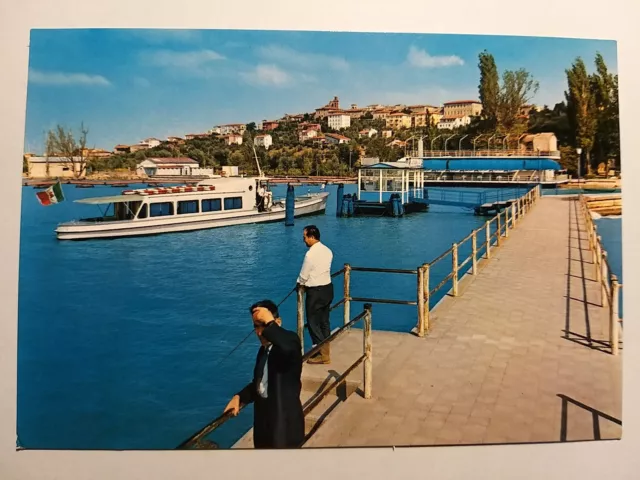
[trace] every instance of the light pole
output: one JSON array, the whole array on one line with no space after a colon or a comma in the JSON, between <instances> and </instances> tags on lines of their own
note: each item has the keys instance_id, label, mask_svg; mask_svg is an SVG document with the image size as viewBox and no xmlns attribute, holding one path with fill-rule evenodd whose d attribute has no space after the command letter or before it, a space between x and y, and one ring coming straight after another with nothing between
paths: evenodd
<instances>
[{"instance_id":1,"label":"light pole","mask_svg":"<svg viewBox=\"0 0 640 480\"><path fill-rule=\"evenodd\" d=\"M582 149L583 148L579 147L575 149L578 156L578 163L577 167L578 179L579 180L581 176L581 159Z\"/></svg>"}]
</instances>

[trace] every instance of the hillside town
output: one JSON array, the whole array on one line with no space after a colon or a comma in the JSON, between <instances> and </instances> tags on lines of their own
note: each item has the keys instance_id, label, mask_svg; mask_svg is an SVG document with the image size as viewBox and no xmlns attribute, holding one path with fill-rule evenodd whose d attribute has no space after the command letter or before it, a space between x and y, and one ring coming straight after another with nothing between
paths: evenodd
<instances>
[{"instance_id":1,"label":"hillside town","mask_svg":"<svg viewBox=\"0 0 640 480\"><path fill-rule=\"evenodd\" d=\"M109 170L101 167L109 164L108 160L115 157L136 158L135 166L128 162L129 171L134 169L137 176L147 177L158 176L210 176L221 170L225 163L242 167L242 162L222 161L217 166L203 158L175 157L167 156L166 152L175 152L184 149L187 144L205 140L212 140L233 150L252 141L256 149L264 154L275 145L311 149L330 152L331 147L343 146L348 152L351 170L360 160L369 157L378 158L376 149L385 148L393 160L406 153L407 139L412 133L434 129L445 132L456 132L468 126L482 114L482 103L477 100L458 100L447 102L440 106L426 105L388 105L374 104L363 107L353 104L343 109L337 96L311 113L285 114L280 118L246 123L234 123L217 125L205 132L186 134L182 136L169 136L165 139L150 137L133 144L117 144L111 151L85 147L74 158L74 166L66 159L57 160L54 155L36 155L29 153L25 154L26 174L33 179L55 176L83 178L92 171ZM541 111L536 105L524 105L518 117L526 121L531 111ZM81 167L86 162L87 168Z\"/></svg>"}]
</instances>

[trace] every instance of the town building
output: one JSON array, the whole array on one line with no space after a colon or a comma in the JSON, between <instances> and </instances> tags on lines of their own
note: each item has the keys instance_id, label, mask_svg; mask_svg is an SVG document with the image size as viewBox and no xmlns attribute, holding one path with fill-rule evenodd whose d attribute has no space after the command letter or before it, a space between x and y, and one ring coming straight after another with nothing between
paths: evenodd
<instances>
[{"instance_id":1,"label":"town building","mask_svg":"<svg viewBox=\"0 0 640 480\"><path fill-rule=\"evenodd\" d=\"M403 128L411 128L411 117L404 113L392 113L385 119L385 123L386 127L390 128L395 130Z\"/></svg>"},{"instance_id":2,"label":"town building","mask_svg":"<svg viewBox=\"0 0 640 480\"><path fill-rule=\"evenodd\" d=\"M110 157L113 153L102 149L84 148L81 153L82 157L87 158L103 158Z\"/></svg>"},{"instance_id":3,"label":"town building","mask_svg":"<svg viewBox=\"0 0 640 480\"><path fill-rule=\"evenodd\" d=\"M378 132L376 129L372 128L368 128L360 131L359 134L360 138L362 138L366 137L370 138L377 134Z\"/></svg>"},{"instance_id":4,"label":"town building","mask_svg":"<svg viewBox=\"0 0 640 480\"><path fill-rule=\"evenodd\" d=\"M480 115L482 111L482 103L475 100L457 100L459 101L446 102L444 105L444 117L450 118L455 117L469 116L470 117Z\"/></svg>"},{"instance_id":5,"label":"town building","mask_svg":"<svg viewBox=\"0 0 640 480\"><path fill-rule=\"evenodd\" d=\"M29 178L84 178L86 175L86 164L87 158L79 157L73 157L70 159L65 157L43 156L32 156L27 158L28 174Z\"/></svg>"},{"instance_id":6,"label":"town building","mask_svg":"<svg viewBox=\"0 0 640 480\"><path fill-rule=\"evenodd\" d=\"M246 130L246 124L238 123L230 124L221 125L214 127L210 132L215 133L222 135L237 134L243 135Z\"/></svg>"},{"instance_id":7,"label":"town building","mask_svg":"<svg viewBox=\"0 0 640 480\"><path fill-rule=\"evenodd\" d=\"M279 123L280 122L276 121L263 120L259 126L259 130L266 131L270 131L274 130L279 127Z\"/></svg>"},{"instance_id":8,"label":"town building","mask_svg":"<svg viewBox=\"0 0 640 480\"><path fill-rule=\"evenodd\" d=\"M382 130L381 136L384 138L391 138L393 135L393 131L390 129L386 129Z\"/></svg>"},{"instance_id":9,"label":"town building","mask_svg":"<svg viewBox=\"0 0 640 480\"><path fill-rule=\"evenodd\" d=\"M199 163L191 158L185 157L177 158L148 158L136 165L136 173L141 176L146 177L186 176L214 176L214 169L200 168Z\"/></svg>"},{"instance_id":10,"label":"town building","mask_svg":"<svg viewBox=\"0 0 640 480\"><path fill-rule=\"evenodd\" d=\"M339 100L337 96L326 105L315 110L315 115L314 113L315 118L323 118L327 117L330 112L334 112L340 110Z\"/></svg>"},{"instance_id":11,"label":"town building","mask_svg":"<svg viewBox=\"0 0 640 480\"><path fill-rule=\"evenodd\" d=\"M159 139L155 138L148 138L143 140L140 144L143 144L148 146L148 148L153 148L158 146L163 142Z\"/></svg>"},{"instance_id":12,"label":"town building","mask_svg":"<svg viewBox=\"0 0 640 480\"><path fill-rule=\"evenodd\" d=\"M115 154L126 154L131 152L130 147L131 146L123 144L119 144L114 147L114 150L113 150Z\"/></svg>"},{"instance_id":13,"label":"town building","mask_svg":"<svg viewBox=\"0 0 640 480\"><path fill-rule=\"evenodd\" d=\"M319 132L321 131L321 125L318 123L313 123L303 122L298 125L298 130L315 130Z\"/></svg>"},{"instance_id":14,"label":"town building","mask_svg":"<svg viewBox=\"0 0 640 480\"><path fill-rule=\"evenodd\" d=\"M169 143L176 144L182 144L184 143L184 139L180 138L182 137L171 136L167 138L167 142Z\"/></svg>"},{"instance_id":15,"label":"town building","mask_svg":"<svg viewBox=\"0 0 640 480\"><path fill-rule=\"evenodd\" d=\"M298 136L299 140L301 143L319 136L319 130L311 129L308 129L301 131Z\"/></svg>"},{"instance_id":16,"label":"town building","mask_svg":"<svg viewBox=\"0 0 640 480\"><path fill-rule=\"evenodd\" d=\"M228 134L223 137L226 145L242 145L243 141L243 136L238 134Z\"/></svg>"},{"instance_id":17,"label":"town building","mask_svg":"<svg viewBox=\"0 0 640 480\"><path fill-rule=\"evenodd\" d=\"M340 113L336 114L328 115L328 124L330 129L338 130L350 127L351 123L351 116Z\"/></svg>"},{"instance_id":18,"label":"town building","mask_svg":"<svg viewBox=\"0 0 640 480\"><path fill-rule=\"evenodd\" d=\"M459 128L471 124L471 117L467 115L463 116L457 116L445 117L441 118L437 125L437 129L447 130L451 130Z\"/></svg>"},{"instance_id":19,"label":"town building","mask_svg":"<svg viewBox=\"0 0 640 480\"><path fill-rule=\"evenodd\" d=\"M338 144L344 144L349 143L350 139L351 138L341 135L328 133L324 135L324 136L329 144L335 145Z\"/></svg>"},{"instance_id":20,"label":"town building","mask_svg":"<svg viewBox=\"0 0 640 480\"><path fill-rule=\"evenodd\" d=\"M265 134L261 135L257 135L254 140L255 145L267 149L273 144L272 137L270 134Z\"/></svg>"}]
</instances>

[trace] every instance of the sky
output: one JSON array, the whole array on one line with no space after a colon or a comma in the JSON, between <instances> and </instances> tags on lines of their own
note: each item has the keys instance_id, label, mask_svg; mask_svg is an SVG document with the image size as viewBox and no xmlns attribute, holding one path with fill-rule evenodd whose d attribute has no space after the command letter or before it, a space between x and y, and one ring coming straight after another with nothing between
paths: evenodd
<instances>
[{"instance_id":1,"label":"sky","mask_svg":"<svg viewBox=\"0 0 640 480\"><path fill-rule=\"evenodd\" d=\"M439 105L447 101L478 98L478 54L485 49L494 55L499 71L525 68L540 82L540 88L531 103L551 106L563 100L566 87L565 71L579 55L592 72L595 52L601 52L611 72L617 72L616 41L535 37L282 31L85 29L37 30L31 31L26 119L25 151L42 154L45 132L59 124L78 132L82 123L89 129L88 146L110 150L117 144L133 144L149 137L161 138L205 132L217 124L258 122L264 119L276 119L287 113L312 112L338 95L341 106L379 104L424 104Z\"/></svg>"}]
</instances>

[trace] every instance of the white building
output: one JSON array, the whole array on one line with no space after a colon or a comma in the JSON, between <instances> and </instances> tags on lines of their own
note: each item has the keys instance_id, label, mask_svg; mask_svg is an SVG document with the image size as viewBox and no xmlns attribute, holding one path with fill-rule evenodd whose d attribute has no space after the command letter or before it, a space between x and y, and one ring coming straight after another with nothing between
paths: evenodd
<instances>
[{"instance_id":1,"label":"white building","mask_svg":"<svg viewBox=\"0 0 640 480\"><path fill-rule=\"evenodd\" d=\"M376 129L372 128L367 128L369 129L365 129L359 132L359 136L362 138L364 137L368 137L370 138L377 134L378 132Z\"/></svg>"},{"instance_id":2,"label":"white building","mask_svg":"<svg viewBox=\"0 0 640 480\"><path fill-rule=\"evenodd\" d=\"M161 140L160 140L156 138L148 138L139 143L148 145L148 148L153 148L158 146L161 144Z\"/></svg>"},{"instance_id":3,"label":"white building","mask_svg":"<svg viewBox=\"0 0 640 480\"><path fill-rule=\"evenodd\" d=\"M216 126L213 130L220 130L215 132L223 135L227 135L235 133L241 135L246 131L246 124L226 124L224 125Z\"/></svg>"},{"instance_id":4,"label":"white building","mask_svg":"<svg viewBox=\"0 0 640 480\"><path fill-rule=\"evenodd\" d=\"M147 177L186 176L208 176L210 177L214 175L213 169L207 168L200 168L199 163L191 158L182 157L178 158L148 158L141 162L136 167L136 171L138 175Z\"/></svg>"},{"instance_id":5,"label":"white building","mask_svg":"<svg viewBox=\"0 0 640 480\"><path fill-rule=\"evenodd\" d=\"M350 127L351 123L351 116L347 115L341 113L337 114L328 115L328 124L330 129L338 130Z\"/></svg>"},{"instance_id":6,"label":"white building","mask_svg":"<svg viewBox=\"0 0 640 480\"><path fill-rule=\"evenodd\" d=\"M299 141L302 142L306 141L318 136L318 131L314 129L309 129L307 130L303 130L303 131L299 133Z\"/></svg>"},{"instance_id":7,"label":"white building","mask_svg":"<svg viewBox=\"0 0 640 480\"><path fill-rule=\"evenodd\" d=\"M349 143L350 139L351 138L341 135L337 134L333 134L327 133L325 136L326 141L331 144L344 144Z\"/></svg>"},{"instance_id":8,"label":"white building","mask_svg":"<svg viewBox=\"0 0 640 480\"><path fill-rule=\"evenodd\" d=\"M465 116L443 117L438 123L436 128L446 130L451 130L465 126L471 124L471 117L467 115L463 115Z\"/></svg>"},{"instance_id":9,"label":"white building","mask_svg":"<svg viewBox=\"0 0 640 480\"><path fill-rule=\"evenodd\" d=\"M261 134L263 135L258 135L256 136L254 141L256 146L260 146L266 148L264 149L269 149L273 142L272 141L272 136L269 134Z\"/></svg>"}]
</instances>

